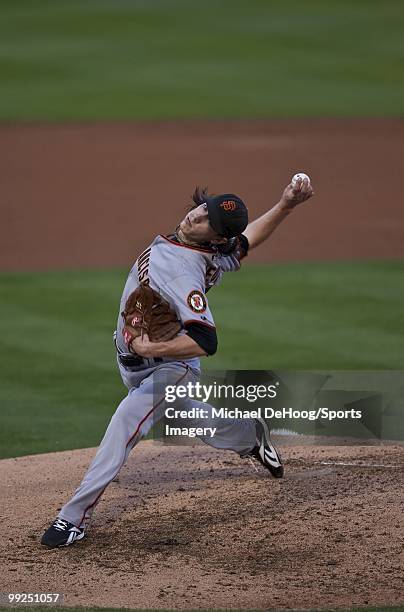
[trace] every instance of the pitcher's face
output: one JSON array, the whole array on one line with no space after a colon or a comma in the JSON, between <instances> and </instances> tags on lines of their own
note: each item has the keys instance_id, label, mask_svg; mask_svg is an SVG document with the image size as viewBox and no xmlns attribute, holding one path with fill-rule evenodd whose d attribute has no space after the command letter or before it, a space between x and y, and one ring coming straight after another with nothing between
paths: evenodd
<instances>
[{"instance_id":1,"label":"pitcher's face","mask_svg":"<svg viewBox=\"0 0 404 612\"><path fill-rule=\"evenodd\" d=\"M221 243L226 242L226 239L216 233L209 223L208 213L206 204L201 204L187 213L186 217L182 221L179 226L179 228L187 241L200 243L211 242L218 244Z\"/></svg>"}]
</instances>

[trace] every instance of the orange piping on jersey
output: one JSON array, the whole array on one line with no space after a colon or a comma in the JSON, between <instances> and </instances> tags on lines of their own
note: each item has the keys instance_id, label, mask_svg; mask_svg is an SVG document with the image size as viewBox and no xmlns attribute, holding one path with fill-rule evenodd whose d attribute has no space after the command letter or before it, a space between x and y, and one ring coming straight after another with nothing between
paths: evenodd
<instances>
[{"instance_id":1,"label":"orange piping on jersey","mask_svg":"<svg viewBox=\"0 0 404 612\"><path fill-rule=\"evenodd\" d=\"M205 249L200 247L196 247L180 243L173 240L161 234L159 236L163 238L172 244L173 244L180 247L186 248L197 251L214 254L216 251L212 249Z\"/></svg>"}]
</instances>

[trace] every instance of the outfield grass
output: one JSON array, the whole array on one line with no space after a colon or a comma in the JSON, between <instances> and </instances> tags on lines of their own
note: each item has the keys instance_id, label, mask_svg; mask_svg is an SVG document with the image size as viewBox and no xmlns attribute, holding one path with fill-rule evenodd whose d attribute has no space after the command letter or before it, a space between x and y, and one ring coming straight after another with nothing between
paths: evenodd
<instances>
[{"instance_id":1,"label":"outfield grass","mask_svg":"<svg viewBox=\"0 0 404 612\"><path fill-rule=\"evenodd\" d=\"M220 327L220 352L208 361L208 367L243 369L265 369L269 367L276 369L402 369L404 365L404 262L353 263L329 263L247 266L237 274L227 274L223 289L209 293L209 301Z\"/></svg>"},{"instance_id":2,"label":"outfield grass","mask_svg":"<svg viewBox=\"0 0 404 612\"><path fill-rule=\"evenodd\" d=\"M0 274L0 364L0 456L4 457L97 445L108 421L125 391L117 372L111 337L118 311L119 299L126 275L126 270ZM215 356L204 360L204 369L404 369L404 262L375 262L371 263L331 263L268 265L246 265L238 274L227 274L222 287L209 293L209 302L214 313L219 335L219 351Z\"/></svg>"},{"instance_id":3,"label":"outfield grass","mask_svg":"<svg viewBox=\"0 0 404 612\"><path fill-rule=\"evenodd\" d=\"M404 106L404 13L401 0L314 0L279 2L275 0L206 0L202 2L195 0L102 0L95 2L88 0L3 0L1 4L0 37L0 120L46 120L145 119L200 117L383 116L402 115Z\"/></svg>"}]
</instances>

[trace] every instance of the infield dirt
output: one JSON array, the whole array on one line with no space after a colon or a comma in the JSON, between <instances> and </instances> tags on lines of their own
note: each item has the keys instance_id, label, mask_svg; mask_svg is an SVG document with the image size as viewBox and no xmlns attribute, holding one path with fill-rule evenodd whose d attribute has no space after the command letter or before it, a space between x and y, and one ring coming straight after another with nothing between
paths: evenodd
<instances>
[{"instance_id":1,"label":"infield dirt","mask_svg":"<svg viewBox=\"0 0 404 612\"><path fill-rule=\"evenodd\" d=\"M404 602L402 571L404 566L404 446L332 446L304 444L298 439L282 446L286 462L286 479L279 481L272 479L260 465L257 472L249 462L230 452L218 452L203 445L192 447L170 447L151 441L141 442L122 471L120 481L110 484L95 512L87 538L66 549L49 550L39 545L39 537L78 484L94 449L2 460L0 464L4 483L0 555L2 559L2 592L63 592L65 605L159 608L308 608L362 605L398 604Z\"/></svg>"},{"instance_id":2,"label":"infield dirt","mask_svg":"<svg viewBox=\"0 0 404 612\"><path fill-rule=\"evenodd\" d=\"M316 119L312 120L142 123L124 124L4 125L0 127L2 182L0 241L0 270L43 269L128 266L156 234L170 232L183 217L195 185L207 185L215 193L232 191L245 198L252 219L278 201L284 187L295 172L304 170L311 175L317 196L301 210L292 215L267 244L249 256L249 261L290 261L404 257L402 230L404 219L401 191L404 150L404 121L399 119L345 120Z\"/></svg>"}]
</instances>

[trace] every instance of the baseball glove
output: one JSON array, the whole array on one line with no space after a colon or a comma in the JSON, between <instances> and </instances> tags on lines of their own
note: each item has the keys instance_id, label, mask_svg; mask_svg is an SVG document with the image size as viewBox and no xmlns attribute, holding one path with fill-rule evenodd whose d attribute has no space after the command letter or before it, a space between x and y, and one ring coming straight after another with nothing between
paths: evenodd
<instances>
[{"instance_id":1,"label":"baseball glove","mask_svg":"<svg viewBox=\"0 0 404 612\"><path fill-rule=\"evenodd\" d=\"M181 325L175 312L167 301L162 298L160 294L147 285L141 283L129 296L126 302L125 307L121 314L124 320L124 325L123 334L125 342L130 350L133 339L147 333L151 342L163 342L173 339L181 329Z\"/></svg>"}]
</instances>

